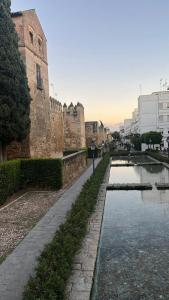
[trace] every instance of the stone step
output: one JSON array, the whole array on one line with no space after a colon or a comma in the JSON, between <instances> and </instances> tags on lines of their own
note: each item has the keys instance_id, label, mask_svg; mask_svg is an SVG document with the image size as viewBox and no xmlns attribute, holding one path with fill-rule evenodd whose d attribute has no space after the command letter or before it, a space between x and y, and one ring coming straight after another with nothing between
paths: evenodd
<instances>
[{"instance_id":1,"label":"stone step","mask_svg":"<svg viewBox=\"0 0 169 300\"><path fill-rule=\"evenodd\" d=\"M125 163L117 164L119 163L115 164L111 164L111 167L122 167L127 166L125 167L134 166L146 166L144 165L148 166L151 165L149 166L154 165L162 165L162 163L160 162L148 162L144 163Z\"/></svg>"},{"instance_id":2,"label":"stone step","mask_svg":"<svg viewBox=\"0 0 169 300\"><path fill-rule=\"evenodd\" d=\"M156 187L158 190L169 189L169 183L155 183Z\"/></svg>"},{"instance_id":3,"label":"stone step","mask_svg":"<svg viewBox=\"0 0 169 300\"><path fill-rule=\"evenodd\" d=\"M133 163L126 163L122 164L111 164L111 167L125 167L123 166L127 167L131 166L135 166L135 164Z\"/></svg>"},{"instance_id":4,"label":"stone step","mask_svg":"<svg viewBox=\"0 0 169 300\"><path fill-rule=\"evenodd\" d=\"M152 185L149 183L143 183L145 184L137 183L127 183L125 184L108 184L107 186L107 190L134 190L152 190Z\"/></svg>"}]
</instances>

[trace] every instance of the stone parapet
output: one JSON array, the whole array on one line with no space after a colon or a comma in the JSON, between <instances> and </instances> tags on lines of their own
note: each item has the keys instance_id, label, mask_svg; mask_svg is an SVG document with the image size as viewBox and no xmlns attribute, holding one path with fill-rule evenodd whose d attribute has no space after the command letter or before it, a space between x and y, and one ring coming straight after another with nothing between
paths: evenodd
<instances>
[{"instance_id":1,"label":"stone parapet","mask_svg":"<svg viewBox=\"0 0 169 300\"><path fill-rule=\"evenodd\" d=\"M87 160L86 151L80 151L73 154L71 154L63 158L63 182L64 186L71 183L84 171L87 166Z\"/></svg>"}]
</instances>

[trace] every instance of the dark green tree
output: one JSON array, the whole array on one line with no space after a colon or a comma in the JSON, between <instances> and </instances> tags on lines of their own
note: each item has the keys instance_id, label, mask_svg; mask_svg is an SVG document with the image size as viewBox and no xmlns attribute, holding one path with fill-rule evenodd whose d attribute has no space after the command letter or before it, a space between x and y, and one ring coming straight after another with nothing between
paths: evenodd
<instances>
[{"instance_id":1,"label":"dark green tree","mask_svg":"<svg viewBox=\"0 0 169 300\"><path fill-rule=\"evenodd\" d=\"M25 67L22 59L19 52L18 47L18 38L11 16L11 9L10 11L11 4L11 0L0 0L0 141L0 145L4 152L8 144L13 141L21 141L28 135L30 126L30 120L29 116L30 110L30 101L31 101Z\"/></svg>"},{"instance_id":2,"label":"dark green tree","mask_svg":"<svg viewBox=\"0 0 169 300\"><path fill-rule=\"evenodd\" d=\"M133 145L135 150L140 151L141 149L141 139L140 134L134 134L130 136L130 141L132 145Z\"/></svg>"},{"instance_id":3,"label":"dark green tree","mask_svg":"<svg viewBox=\"0 0 169 300\"><path fill-rule=\"evenodd\" d=\"M157 144L159 144L160 145L162 141L162 136L161 132L151 131L149 132L145 132L147 133L142 134L141 139L142 143L146 143L148 145L153 145L153 149L154 149L154 145Z\"/></svg>"},{"instance_id":4,"label":"dark green tree","mask_svg":"<svg viewBox=\"0 0 169 300\"><path fill-rule=\"evenodd\" d=\"M112 136L115 141L119 141L120 139L120 133L117 131L115 131L111 134Z\"/></svg>"}]
</instances>

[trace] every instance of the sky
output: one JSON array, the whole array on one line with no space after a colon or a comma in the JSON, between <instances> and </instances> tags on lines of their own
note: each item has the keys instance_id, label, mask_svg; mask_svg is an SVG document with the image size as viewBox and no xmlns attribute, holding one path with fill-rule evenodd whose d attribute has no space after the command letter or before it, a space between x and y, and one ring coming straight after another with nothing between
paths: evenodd
<instances>
[{"instance_id":1,"label":"sky","mask_svg":"<svg viewBox=\"0 0 169 300\"><path fill-rule=\"evenodd\" d=\"M51 96L55 95L62 103L79 102L83 103L85 110L85 118L87 121L94 120L102 120L105 124L112 125L122 122L126 118L130 118L132 112L137 105L137 99L140 94L147 94L160 90L160 78L169 79L169 0L47 0L12 0L12 11L35 8L47 38L48 42L48 55L50 88Z\"/></svg>"}]
</instances>

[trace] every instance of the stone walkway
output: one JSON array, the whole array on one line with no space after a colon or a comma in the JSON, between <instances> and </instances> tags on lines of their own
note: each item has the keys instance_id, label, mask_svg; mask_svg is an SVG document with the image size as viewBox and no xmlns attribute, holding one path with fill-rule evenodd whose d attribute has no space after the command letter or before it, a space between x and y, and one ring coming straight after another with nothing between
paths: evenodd
<instances>
[{"instance_id":1,"label":"stone walkway","mask_svg":"<svg viewBox=\"0 0 169 300\"><path fill-rule=\"evenodd\" d=\"M0 266L0 300L22 300L22 295L26 284L30 276L34 274L34 270L37 263L37 259L43 250L45 245L51 241L55 233L59 228L60 225L65 221L67 213L71 208L82 188L87 179L91 176L92 172L92 165L84 173L58 200L54 205L47 213L39 222L29 233L24 239L7 258ZM96 165L100 160L101 159L96 159Z\"/></svg>"},{"instance_id":2,"label":"stone walkway","mask_svg":"<svg viewBox=\"0 0 169 300\"><path fill-rule=\"evenodd\" d=\"M2 260L14 250L14 249L21 241L47 212L54 204L64 192L64 190L59 190L58 192L46 191L47 192L41 191L31 191L27 192L20 197L0 209L0 260Z\"/></svg>"},{"instance_id":3,"label":"stone walkway","mask_svg":"<svg viewBox=\"0 0 169 300\"><path fill-rule=\"evenodd\" d=\"M103 183L100 188L99 195L95 211L92 215L89 221L88 228L88 232L83 242L82 248L76 256L74 262L72 275L69 280L67 288L67 296L68 300L89 300L93 283L93 280L97 255L98 246L99 242L101 228L105 202L106 196L106 189L107 183L109 179L110 167L108 167Z\"/></svg>"}]
</instances>

